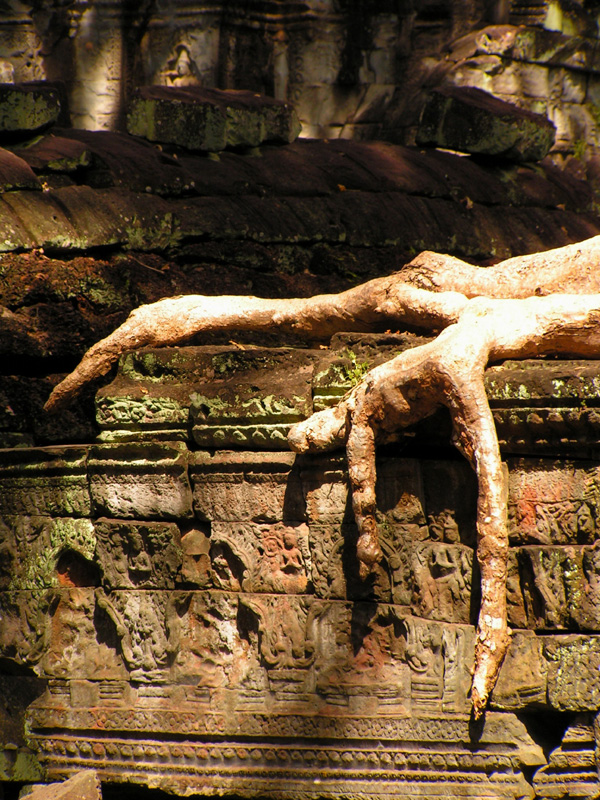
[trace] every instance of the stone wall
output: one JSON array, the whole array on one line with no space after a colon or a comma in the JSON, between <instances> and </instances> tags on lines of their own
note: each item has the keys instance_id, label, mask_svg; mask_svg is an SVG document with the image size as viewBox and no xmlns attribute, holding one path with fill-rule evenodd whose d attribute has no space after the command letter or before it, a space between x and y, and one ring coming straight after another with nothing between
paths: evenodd
<instances>
[{"instance_id":1,"label":"stone wall","mask_svg":"<svg viewBox=\"0 0 600 800\"><path fill-rule=\"evenodd\" d=\"M373 578L359 581L344 455L299 457L281 448L280 440L292 421L332 402L373 359L415 343L404 337L338 336L332 351L209 347L143 351L123 358L118 378L97 396L100 442L90 445L5 450L0 453L1 584L2 777L6 780L61 779L84 768L97 770L103 782L145 785L184 794L314 798L368 796L515 798L600 795L597 767L600 648L598 524L600 517L600 396L592 363L507 364L487 371L487 387L508 468L511 553L508 592L513 641L483 725L472 726L468 694L477 603L477 572L474 566L476 480L467 465L448 450L448 421L442 414L379 455L378 504L384 559Z\"/></svg>"},{"instance_id":2,"label":"stone wall","mask_svg":"<svg viewBox=\"0 0 600 800\"><path fill-rule=\"evenodd\" d=\"M305 136L388 140L403 144L414 144L419 116L431 89L442 84L477 87L549 117L558 129L556 152L586 160L595 155L598 147L599 72L597 63L598 20L594 4L559 0L528 3L517 0L470 0L466 2L415 0L370 4L361 0L331 0L327 2L286 0L206 3L196 0L131 3L120 0L79 0L67 3L49 0L26 3L9 0L0 20L0 55L3 79L64 81L74 127L93 129L123 129L125 109L135 87L146 85L182 86L193 84L224 89L246 89L293 103L300 117Z\"/></svg>"}]
</instances>

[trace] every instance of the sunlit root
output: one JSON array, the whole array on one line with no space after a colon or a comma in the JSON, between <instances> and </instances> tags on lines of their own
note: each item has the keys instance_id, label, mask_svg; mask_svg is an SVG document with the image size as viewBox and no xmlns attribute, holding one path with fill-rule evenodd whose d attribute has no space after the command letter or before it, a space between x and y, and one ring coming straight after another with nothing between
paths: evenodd
<instances>
[{"instance_id":1,"label":"sunlit root","mask_svg":"<svg viewBox=\"0 0 600 800\"><path fill-rule=\"evenodd\" d=\"M305 299L274 300L242 296L211 297L192 295L164 299L134 310L125 322L110 335L90 348L76 369L55 387L45 406L46 411L55 412L70 403L90 381L105 374L122 353L145 346L168 346L178 344L198 333L220 330L278 330L295 333L308 339L324 339L339 331L368 331L377 326L415 328L436 332L457 321L463 310L466 298L481 296L497 298L518 298L556 293L580 294L600 291L600 236L584 242L551 251L511 259L489 268L476 267L453 257L429 252L422 253L400 272L390 276L376 279L344 292Z\"/></svg>"},{"instance_id":2,"label":"sunlit root","mask_svg":"<svg viewBox=\"0 0 600 800\"><path fill-rule=\"evenodd\" d=\"M333 409L319 413L291 428L289 439L291 448L299 452L332 449L345 439L354 514L359 531L358 552L361 576L366 577L382 557L377 536L375 492L375 442L431 414L442 404L449 409L453 422L455 443L475 469L478 478L477 555L481 573L481 603L478 621L472 689L472 702L475 719L483 714L511 639L507 623L506 590L508 548L506 484L495 427L483 385L484 371L489 361L554 353L589 356L600 355L600 296L554 296L520 300L493 300L478 298L467 302L459 322L448 327L435 341L406 352L367 373L363 380Z\"/></svg>"},{"instance_id":3,"label":"sunlit root","mask_svg":"<svg viewBox=\"0 0 600 800\"><path fill-rule=\"evenodd\" d=\"M600 355L600 236L584 242L552 251L512 259L485 270L445 255L422 253L401 272L338 294L291 300L271 300L248 297L218 297L188 296L167 299L135 310L120 328L90 349L76 369L55 388L45 407L53 412L70 402L89 381L105 373L121 354L140 347L179 344L198 332L220 330L278 330L294 332L311 339L325 338L338 331L371 331L375 326L416 328L440 334L433 342L408 351L369 372L336 408L321 412L291 428L288 443L297 453L346 447L354 513L359 532L357 551L363 578L373 570L382 557L377 534L375 488L375 445L432 413L438 406L448 406L453 422L455 443L476 470L478 480L477 555L481 572L481 594L472 689L473 712L476 718L483 713L510 641L506 608L506 581L508 546L506 515L506 485L494 425L484 389L483 374L489 361L554 354L594 358Z\"/></svg>"}]
</instances>

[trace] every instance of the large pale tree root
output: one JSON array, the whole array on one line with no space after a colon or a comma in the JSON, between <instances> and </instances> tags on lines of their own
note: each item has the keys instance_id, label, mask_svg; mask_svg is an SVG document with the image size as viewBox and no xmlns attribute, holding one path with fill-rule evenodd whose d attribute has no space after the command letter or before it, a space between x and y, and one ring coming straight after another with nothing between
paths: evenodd
<instances>
[{"instance_id":1,"label":"large pale tree root","mask_svg":"<svg viewBox=\"0 0 600 800\"><path fill-rule=\"evenodd\" d=\"M440 334L434 341L406 352L372 370L335 408L320 412L291 428L288 443L297 453L346 447L354 513L359 531L358 556L364 578L382 558L377 532L375 489L375 443L388 440L399 430L446 406L452 417L455 444L474 467L478 478L477 553L481 574L481 596L472 687L473 714L477 719L484 711L510 641L506 607L506 582L508 549L506 484L495 428L482 381L486 364L508 358L528 358L550 354L600 358L600 237L544 253L512 259L484 270L448 256L424 252L397 275L377 279L342 293L295 300L266 300L250 297L218 297L188 296L167 299L135 310L121 327L89 350L76 370L55 388L45 407L53 412L72 400L87 382L105 373L121 354L137 347L174 345L201 331L277 329L296 332L310 339L324 338L339 330L367 331L376 326L418 328Z\"/></svg>"},{"instance_id":2,"label":"large pale tree root","mask_svg":"<svg viewBox=\"0 0 600 800\"><path fill-rule=\"evenodd\" d=\"M481 574L481 603L478 622L472 690L473 711L476 718L483 713L510 641L507 622L506 589L508 547L506 481L502 466L497 437L483 382L484 370L490 360L557 353L592 356L600 353L600 295L580 296L559 295L521 300L494 300L479 298L467 302L460 319L430 343L404 353L369 372L336 408L320 412L290 429L289 444L298 453L336 448L345 442L355 518L359 530L358 553L364 578L382 557L377 535L375 489L375 443L432 413L440 404L449 408L453 423L455 443L473 466L478 476L477 553Z\"/></svg>"}]
</instances>

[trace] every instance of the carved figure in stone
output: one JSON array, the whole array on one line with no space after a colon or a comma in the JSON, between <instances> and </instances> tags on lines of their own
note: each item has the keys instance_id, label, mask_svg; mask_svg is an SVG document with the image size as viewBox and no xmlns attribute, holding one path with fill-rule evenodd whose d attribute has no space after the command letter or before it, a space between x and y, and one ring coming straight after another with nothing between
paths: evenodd
<instances>
[{"instance_id":1,"label":"carved figure in stone","mask_svg":"<svg viewBox=\"0 0 600 800\"><path fill-rule=\"evenodd\" d=\"M161 608L162 604L159 594L144 592L137 593L127 592L108 596L99 586L96 590L96 601L113 622L120 642L121 650L124 660L133 677L148 681L160 677L168 661L169 645L165 629L165 610Z\"/></svg>"},{"instance_id":2,"label":"carved figure in stone","mask_svg":"<svg viewBox=\"0 0 600 800\"><path fill-rule=\"evenodd\" d=\"M148 345L159 346L176 344L198 332L223 329L278 330L295 332L313 340L325 338L340 330L364 331L375 327L421 329L438 335L435 340L406 351L369 371L337 405L291 427L289 445L296 453L346 447L352 493L353 510L359 531L357 551L364 577L382 560L377 521L375 443L395 440L401 431L445 405L450 411L456 445L473 467L478 477L477 553L481 574L481 593L471 697L476 718L483 713L511 639L507 621L506 588L508 551L507 488L496 431L483 380L488 363L509 358L528 358L553 354L594 358L600 357L600 237L547 252L516 257L484 269L446 255L424 252L393 276L375 279L342 293L295 300L274 300L249 297L185 296L165 299L135 310L121 327L88 351L77 368L54 389L45 407L55 411L71 399L89 380L105 373L122 352Z\"/></svg>"},{"instance_id":3,"label":"carved figure in stone","mask_svg":"<svg viewBox=\"0 0 600 800\"><path fill-rule=\"evenodd\" d=\"M304 592L309 584L306 566L308 559L308 529L305 524L296 528L279 524L270 526L260 526L261 542L253 568L243 584L244 591L269 591L296 594Z\"/></svg>"},{"instance_id":4,"label":"carved figure in stone","mask_svg":"<svg viewBox=\"0 0 600 800\"><path fill-rule=\"evenodd\" d=\"M263 597L253 596L244 596L241 602L256 615L258 621L260 652L265 663L272 669L304 669L313 663L315 655L315 642L314 627L316 620L323 612L323 608L319 602L309 602L306 598L292 596L279 599L267 595Z\"/></svg>"}]
</instances>

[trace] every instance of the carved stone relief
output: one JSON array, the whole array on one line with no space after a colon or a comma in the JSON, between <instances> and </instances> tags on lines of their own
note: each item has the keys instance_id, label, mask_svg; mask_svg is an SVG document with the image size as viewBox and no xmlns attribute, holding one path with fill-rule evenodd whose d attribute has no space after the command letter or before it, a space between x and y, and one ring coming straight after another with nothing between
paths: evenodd
<instances>
[{"instance_id":1,"label":"carved stone relief","mask_svg":"<svg viewBox=\"0 0 600 800\"><path fill-rule=\"evenodd\" d=\"M277 797L279 772L291 775L307 798L366 793L377 800L393 794L407 797L452 796L535 797L524 773L547 763L542 750L513 714L595 715L600 704L599 562L596 526L598 469L596 462L509 458L511 546L508 600L513 639L478 740L469 728L469 668L473 658L478 576L474 555L475 479L460 460L394 457L388 449L378 459L378 509L383 558L375 574L365 582L359 580L345 460L339 453L309 460L287 452L191 451L184 441L110 442L88 448L13 451L1 468L0 567L0 656L19 670L44 678L48 688L28 709L29 740L50 777L58 778L92 765L107 780L161 785L176 793L227 791ZM595 765L595 721L589 716L580 739L566 739L533 782L539 797L553 797L566 751L573 754L574 771L591 793L588 765ZM31 496L36 514L22 512Z\"/></svg>"}]
</instances>

